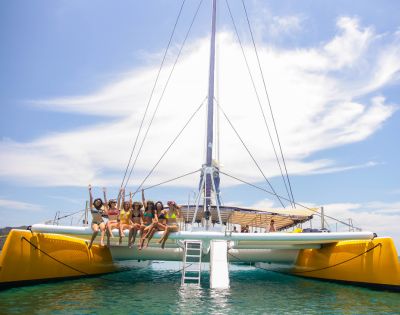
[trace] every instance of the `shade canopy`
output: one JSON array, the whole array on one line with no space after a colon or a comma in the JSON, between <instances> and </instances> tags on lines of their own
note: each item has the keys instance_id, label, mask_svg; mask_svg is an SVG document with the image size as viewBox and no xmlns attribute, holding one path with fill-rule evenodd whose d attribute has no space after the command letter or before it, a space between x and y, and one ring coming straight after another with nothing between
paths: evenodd
<instances>
[{"instance_id":1,"label":"shade canopy","mask_svg":"<svg viewBox=\"0 0 400 315\"><path fill-rule=\"evenodd\" d=\"M318 208L310 209L258 209L242 207L226 206L220 206L221 219L223 224L234 224L256 228L268 228L272 219L274 223L276 230L283 230L312 219L313 214L317 213L319 210ZM186 223L191 223L194 215L196 206L194 205L183 205L181 208L181 215ZM213 223L218 223L218 216L216 206L211 206L211 219ZM195 222L200 223L203 217L203 207L199 206L198 212L196 216Z\"/></svg>"}]
</instances>

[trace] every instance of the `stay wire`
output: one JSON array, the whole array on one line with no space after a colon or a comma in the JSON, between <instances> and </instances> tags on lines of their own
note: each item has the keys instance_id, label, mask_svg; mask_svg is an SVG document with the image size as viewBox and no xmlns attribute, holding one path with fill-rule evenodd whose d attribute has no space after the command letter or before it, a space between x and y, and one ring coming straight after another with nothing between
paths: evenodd
<instances>
[{"instance_id":1,"label":"stay wire","mask_svg":"<svg viewBox=\"0 0 400 315\"><path fill-rule=\"evenodd\" d=\"M197 16L203 0L201 0L198 5L188 30L182 43L179 51L173 65L160 97L157 104L145 133L138 151L134 161L131 167L129 175L124 186L125 189L132 175L133 170L135 166L140 154L147 137L148 133L150 129L156 114L158 110L162 100L171 78L182 52L184 46L190 33L195 20Z\"/></svg>"},{"instance_id":2,"label":"stay wire","mask_svg":"<svg viewBox=\"0 0 400 315\"><path fill-rule=\"evenodd\" d=\"M284 157L282 148L277 128L271 104L267 88L260 61L253 34L249 19L247 12L247 10L243 0L242 1L242 3L246 17L247 22L251 36L253 45L257 59L258 64L262 79L264 88L268 102L268 103L273 124L277 138L278 144L279 146L282 159L285 170L289 188L293 202L294 206L295 205L293 193L287 169L286 162Z\"/></svg>"},{"instance_id":3,"label":"stay wire","mask_svg":"<svg viewBox=\"0 0 400 315\"><path fill-rule=\"evenodd\" d=\"M260 97L258 93L250 67L245 53L235 21L229 5L228 0L225 0L231 19L237 38L238 42L240 46L245 63L250 77L258 103L260 109L262 114L263 118L268 134L270 141L272 145L276 160L278 164L282 179L287 193L290 200L291 196L284 176L281 164L276 149L266 117L263 107L261 103ZM292 207L296 208L292 201L291 203Z\"/></svg>"},{"instance_id":4,"label":"stay wire","mask_svg":"<svg viewBox=\"0 0 400 315\"><path fill-rule=\"evenodd\" d=\"M181 130L180 130L171 143L163 153L159 159L143 180L136 190L133 194L133 196L139 191L140 191L143 185L148 178L153 172L158 165L173 145L195 116L203 106L207 97L205 97L203 101L202 101L200 105L190 117Z\"/></svg>"},{"instance_id":5,"label":"stay wire","mask_svg":"<svg viewBox=\"0 0 400 315\"><path fill-rule=\"evenodd\" d=\"M220 174L222 174L238 181L265 192L271 195L272 195L276 196L277 195L261 187L241 179L232 175L226 173L220 170ZM333 220L346 226L351 227L360 231L362 231L362 229L358 227L353 226L345 222L338 219L325 214L324 213L324 217L329 218ZM297 202L295 202L296 205L313 212L320 217L321 215L318 211L314 209ZM282 199L286 201L291 201L286 198L287 197L280 196L278 196Z\"/></svg>"},{"instance_id":6,"label":"stay wire","mask_svg":"<svg viewBox=\"0 0 400 315\"><path fill-rule=\"evenodd\" d=\"M72 216L81 212L83 212L86 210L84 209L82 210L81 210L68 214L65 215L61 217L58 217L57 220L58 221L65 218Z\"/></svg>"},{"instance_id":7,"label":"stay wire","mask_svg":"<svg viewBox=\"0 0 400 315\"><path fill-rule=\"evenodd\" d=\"M162 185L168 183L182 178L196 173L201 171L201 169L200 169L193 171L182 175L159 183L154 185L143 188L143 190L148 190ZM125 197L128 197L129 195L130 194L126 194Z\"/></svg>"},{"instance_id":8,"label":"stay wire","mask_svg":"<svg viewBox=\"0 0 400 315\"><path fill-rule=\"evenodd\" d=\"M123 179L121 183L121 189L124 185L125 179L131 163L133 155L134 152L142 129L149 107L155 91L163 66L165 62L168 51L172 41L172 39L175 33L176 27L180 18L186 0L183 0L177 17L171 34L160 65L155 81L153 85L147 105L144 114L142 118L136 138L132 149L130 155L129 160L124 173Z\"/></svg>"},{"instance_id":9,"label":"stay wire","mask_svg":"<svg viewBox=\"0 0 400 315\"><path fill-rule=\"evenodd\" d=\"M258 169L266 181L273 192L273 193L277 198L282 206L282 207L286 208L285 207L280 197L275 191L270 182L266 176L250 151L241 137L236 129L233 125L231 121L228 117L225 112L219 104L217 100L215 100L217 104L218 107L226 119L238 138L248 153ZM287 199L285 198L285 200L289 200Z\"/></svg>"}]
</instances>

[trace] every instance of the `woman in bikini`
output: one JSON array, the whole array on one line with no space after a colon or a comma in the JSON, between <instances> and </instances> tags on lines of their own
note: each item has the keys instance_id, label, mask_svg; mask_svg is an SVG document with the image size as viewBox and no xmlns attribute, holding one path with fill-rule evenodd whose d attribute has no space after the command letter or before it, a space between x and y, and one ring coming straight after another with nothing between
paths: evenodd
<instances>
[{"instance_id":1,"label":"woman in bikini","mask_svg":"<svg viewBox=\"0 0 400 315\"><path fill-rule=\"evenodd\" d=\"M161 248L163 248L164 250L165 244L167 240L170 233L179 231L179 227L176 219L180 217L180 208L176 203L175 201L168 201L169 210L165 217L166 217L167 221L167 226L164 233L162 237L162 238L157 242L161 244Z\"/></svg>"},{"instance_id":2,"label":"woman in bikini","mask_svg":"<svg viewBox=\"0 0 400 315\"><path fill-rule=\"evenodd\" d=\"M107 246L110 246L110 237L114 237L112 233L112 229L114 228L118 228L119 224L118 220L120 211L119 210L119 202L117 202L114 198L107 202L106 189L107 188L103 188L105 204L107 211L108 217L108 221L106 226L108 231L107 238ZM120 197L119 200L120 202Z\"/></svg>"},{"instance_id":3,"label":"woman in bikini","mask_svg":"<svg viewBox=\"0 0 400 315\"><path fill-rule=\"evenodd\" d=\"M144 196L144 192L142 189L142 201L144 206L145 212L144 210L143 217L144 225L141 229L141 238L139 244L138 249L142 249L143 248L143 244L146 237L150 231L153 226L153 222L158 222L157 212L156 214L154 202L150 200L146 201Z\"/></svg>"},{"instance_id":4,"label":"woman in bikini","mask_svg":"<svg viewBox=\"0 0 400 315\"><path fill-rule=\"evenodd\" d=\"M106 214L106 211L103 211L102 207L103 205L103 201L99 198L93 200L92 192L92 188L90 184L88 187L89 191L90 201L90 208L92 216L92 221L91 225L93 232L92 237L90 243L88 247L90 249L92 246L93 242L97 235L99 230L101 231L100 245L104 247L104 238L106 230L106 226L104 221L102 217L103 213Z\"/></svg>"},{"instance_id":5,"label":"woman in bikini","mask_svg":"<svg viewBox=\"0 0 400 315\"><path fill-rule=\"evenodd\" d=\"M145 227L143 220L142 206L143 206L141 202L139 202L135 201L133 204L133 208L131 213L131 217L130 219L132 228L131 229L129 235L128 245L131 249L135 241L137 233L139 230L143 231ZM132 201L132 196L131 199Z\"/></svg>"},{"instance_id":6,"label":"woman in bikini","mask_svg":"<svg viewBox=\"0 0 400 315\"><path fill-rule=\"evenodd\" d=\"M166 216L168 212L167 211L164 207L162 202L161 201L157 201L155 205L158 220L157 222L153 222L152 226L149 232L147 233L146 240L147 241L144 247L147 247L150 241L154 235L156 231L165 231L165 230L167 226L167 220Z\"/></svg>"},{"instance_id":7,"label":"woman in bikini","mask_svg":"<svg viewBox=\"0 0 400 315\"><path fill-rule=\"evenodd\" d=\"M119 245L123 244L122 243L122 239L124 236L124 229L128 229L130 231L132 227L130 218L131 218L132 199L130 197L130 201L125 201L125 190L123 187L120 191L120 199L122 195L122 203L123 207L120 211L119 218Z\"/></svg>"}]
</instances>

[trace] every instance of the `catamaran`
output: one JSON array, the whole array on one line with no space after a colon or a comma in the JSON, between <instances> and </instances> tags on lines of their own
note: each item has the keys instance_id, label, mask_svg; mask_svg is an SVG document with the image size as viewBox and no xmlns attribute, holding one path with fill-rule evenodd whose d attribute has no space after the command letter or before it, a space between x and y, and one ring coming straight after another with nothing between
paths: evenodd
<instances>
[{"instance_id":1,"label":"catamaran","mask_svg":"<svg viewBox=\"0 0 400 315\"><path fill-rule=\"evenodd\" d=\"M234 127L219 106L214 94L216 17L217 1L212 0L212 9L207 108L206 160L199 170L200 181L195 201L182 206L178 232L171 233L164 250L155 242L162 236L162 232L157 232L149 246L140 250L135 246L131 249L126 242L129 231L124 231L125 237L123 243L101 246L97 243L89 249L86 242L91 238L92 230L88 224L86 208L84 224L78 226L60 225L57 220L41 224L33 224L29 230L12 230L8 236L0 256L0 286L13 286L33 282L78 277L107 273L117 270L117 263L124 260L134 261L138 265L154 260L182 262L182 285L189 283L200 284L202 263L209 262L210 287L215 288L229 288L229 262L251 262L260 267L299 276L400 290L400 266L393 240L389 237L378 237L375 233L351 227L348 232L332 232L325 228L326 215L323 208L312 208L301 205L294 201L280 143L279 145L286 176L282 175L288 194L287 198L278 195L265 177L271 189L267 190L254 184L239 179L223 171L213 152L215 138L214 131L214 112L221 110L238 136ZM220 189L220 178L222 174L264 191L277 198L283 207L275 209L250 208L225 205L221 202ZM321 217L321 229L302 229L304 224L315 216ZM248 233L237 233L236 228L248 226ZM267 231L273 220L275 231ZM290 203L291 208L285 208L282 200ZM136 192L144 188L140 185ZM252 156L253 161L260 167Z\"/></svg>"}]
</instances>

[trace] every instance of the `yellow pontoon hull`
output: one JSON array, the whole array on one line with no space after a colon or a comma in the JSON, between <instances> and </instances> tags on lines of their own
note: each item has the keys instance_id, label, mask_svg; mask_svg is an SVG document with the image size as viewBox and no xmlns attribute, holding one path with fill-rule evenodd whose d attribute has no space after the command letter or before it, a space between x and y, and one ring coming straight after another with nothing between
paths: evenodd
<instances>
[{"instance_id":1,"label":"yellow pontoon hull","mask_svg":"<svg viewBox=\"0 0 400 315\"><path fill-rule=\"evenodd\" d=\"M379 286L391 289L400 290L400 264L397 252L392 239L383 237L371 240L343 241L331 244L325 244L319 249L304 249L300 250L295 266L291 273L295 275L320 279L355 283L365 285Z\"/></svg>"},{"instance_id":2,"label":"yellow pontoon hull","mask_svg":"<svg viewBox=\"0 0 400 315\"><path fill-rule=\"evenodd\" d=\"M6 286L39 281L85 276L108 273L116 270L112 262L112 258L108 248L95 245L89 251L85 241L77 238L54 234L47 234L35 233L25 230L13 230L9 233L0 256L0 286Z\"/></svg>"}]
</instances>

